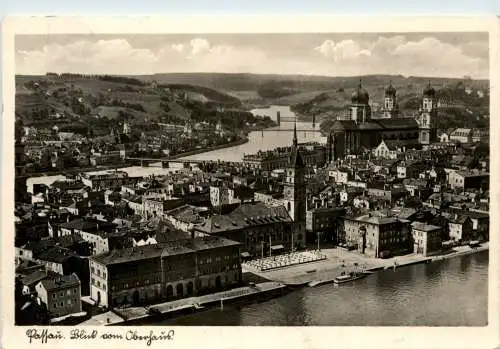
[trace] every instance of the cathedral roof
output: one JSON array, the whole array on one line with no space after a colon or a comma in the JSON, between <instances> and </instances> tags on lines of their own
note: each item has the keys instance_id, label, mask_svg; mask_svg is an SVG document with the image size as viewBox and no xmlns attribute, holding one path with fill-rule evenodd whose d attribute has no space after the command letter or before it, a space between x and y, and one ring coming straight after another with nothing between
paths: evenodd
<instances>
[{"instance_id":1,"label":"cathedral roof","mask_svg":"<svg viewBox=\"0 0 500 349\"><path fill-rule=\"evenodd\" d=\"M359 104L368 104L369 102L369 95L367 91L363 88L361 82L360 82L358 86L352 94L351 99L352 103Z\"/></svg>"},{"instance_id":2,"label":"cathedral roof","mask_svg":"<svg viewBox=\"0 0 500 349\"><path fill-rule=\"evenodd\" d=\"M331 128L331 131L339 131L350 130L354 130L358 129L358 127L355 121L349 120L336 120L333 124Z\"/></svg>"},{"instance_id":3,"label":"cathedral roof","mask_svg":"<svg viewBox=\"0 0 500 349\"><path fill-rule=\"evenodd\" d=\"M401 118L397 119L384 119L376 120L377 123L385 129L403 129L418 128L418 124L416 120L412 118Z\"/></svg>"},{"instance_id":4,"label":"cathedral roof","mask_svg":"<svg viewBox=\"0 0 500 349\"><path fill-rule=\"evenodd\" d=\"M380 125L374 122L366 122L358 125L358 128L362 130L377 130L382 129L384 128Z\"/></svg>"},{"instance_id":5,"label":"cathedral roof","mask_svg":"<svg viewBox=\"0 0 500 349\"><path fill-rule=\"evenodd\" d=\"M433 87L432 89L431 83L430 85L430 81L424 90L423 93L424 96L428 96L431 97L435 96L435 91Z\"/></svg>"},{"instance_id":6,"label":"cathedral roof","mask_svg":"<svg viewBox=\"0 0 500 349\"><path fill-rule=\"evenodd\" d=\"M395 91L397 90L393 87L392 82L391 82L389 86L385 89L385 92L386 96L395 96L397 91Z\"/></svg>"}]
</instances>

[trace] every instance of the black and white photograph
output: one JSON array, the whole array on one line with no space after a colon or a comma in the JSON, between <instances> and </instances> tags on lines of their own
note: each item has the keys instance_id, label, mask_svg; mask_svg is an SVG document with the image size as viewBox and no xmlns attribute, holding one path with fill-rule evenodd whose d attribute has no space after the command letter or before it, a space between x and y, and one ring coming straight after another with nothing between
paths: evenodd
<instances>
[{"instance_id":1,"label":"black and white photograph","mask_svg":"<svg viewBox=\"0 0 500 349\"><path fill-rule=\"evenodd\" d=\"M164 328L206 326L368 326L483 327L488 325L490 213L490 32L466 30L461 31L333 32L301 33L50 33L14 35L15 101L13 119L15 167L12 262L16 267L12 282L15 326L60 326L81 329L112 326Z\"/></svg>"}]
</instances>

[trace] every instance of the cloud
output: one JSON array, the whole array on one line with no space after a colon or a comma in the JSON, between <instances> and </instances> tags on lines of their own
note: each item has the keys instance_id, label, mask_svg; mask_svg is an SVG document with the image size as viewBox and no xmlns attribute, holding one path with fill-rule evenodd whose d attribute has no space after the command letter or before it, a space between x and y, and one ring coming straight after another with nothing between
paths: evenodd
<instances>
[{"instance_id":1,"label":"cloud","mask_svg":"<svg viewBox=\"0 0 500 349\"><path fill-rule=\"evenodd\" d=\"M374 73L387 74L396 74L421 76L437 75L441 76L460 77L467 75L478 77L488 77L488 71L487 42L485 51L483 43L469 43L461 45L453 45L442 41L432 36L424 37L419 40L411 41L400 35L389 37L382 36L372 42L357 43L352 40L345 40L337 42L327 39L313 50L321 54L326 61L330 61L336 68L359 74L370 74Z\"/></svg>"},{"instance_id":2,"label":"cloud","mask_svg":"<svg viewBox=\"0 0 500 349\"><path fill-rule=\"evenodd\" d=\"M293 50L274 50L268 46L266 49L259 41L243 44L214 44L207 39L200 36L178 42L170 42L154 48L135 47L123 38L108 40L82 40L67 44L48 44L38 49L18 51L16 55L16 74L44 74L48 71L105 74L143 74L179 72L273 73L278 74L309 74L339 76L373 74L432 75L458 77L469 75L475 77L488 77L488 42L466 42L459 44L451 44L440 40L432 36L423 36L419 39L409 40L403 35L382 35L369 40L360 35L358 39L333 40L327 39L312 45L310 39L302 46ZM283 40L274 46L287 47L289 41Z\"/></svg>"}]
</instances>

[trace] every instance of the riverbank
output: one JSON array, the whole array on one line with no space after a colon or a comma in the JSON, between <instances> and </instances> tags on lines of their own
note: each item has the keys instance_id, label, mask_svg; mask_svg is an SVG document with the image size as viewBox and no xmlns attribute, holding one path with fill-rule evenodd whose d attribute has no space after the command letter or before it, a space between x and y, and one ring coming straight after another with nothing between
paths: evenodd
<instances>
[{"instance_id":1,"label":"riverbank","mask_svg":"<svg viewBox=\"0 0 500 349\"><path fill-rule=\"evenodd\" d=\"M36 172L20 176L16 178L31 178L55 176L66 175L74 175L85 172L94 172L118 169L120 169L133 166L133 161L124 161L119 163L107 165L101 165L93 167L87 167L73 168L65 170L42 172ZM194 155L196 155L212 151L241 145L248 142L248 137L245 137L234 142L190 151L177 154L166 159L164 158L158 158L159 162L163 160L175 160Z\"/></svg>"},{"instance_id":2,"label":"riverbank","mask_svg":"<svg viewBox=\"0 0 500 349\"><path fill-rule=\"evenodd\" d=\"M233 142L205 148L193 150L194 151L185 152L178 154L168 158L167 160L173 160L180 159L186 157L200 154L212 151L228 148L238 146L244 144L248 142L248 137L245 136L245 137ZM160 158L159 161L161 160Z\"/></svg>"},{"instance_id":3,"label":"riverbank","mask_svg":"<svg viewBox=\"0 0 500 349\"><path fill-rule=\"evenodd\" d=\"M340 248L325 249L321 250L321 254L326 255L327 259L300 265L295 265L273 270L266 271L250 270L255 274L273 281L296 287L300 286L304 286L312 282L330 280L344 272L348 273L352 271L364 270L373 272L393 269L416 264L427 263L460 256L487 250L490 248L487 242L476 248L471 248L468 246L460 246L448 251L432 256L424 256L417 254L412 254L385 259L368 258L360 254Z\"/></svg>"},{"instance_id":4,"label":"riverbank","mask_svg":"<svg viewBox=\"0 0 500 349\"><path fill-rule=\"evenodd\" d=\"M106 313L98 315L80 324L87 326L133 325L149 323L163 320L177 316L202 311L208 308L216 306L222 307L227 304L244 301L260 301L280 296L284 294L286 290L286 285L274 282L263 282L250 286L244 286L224 291L195 297L185 298L173 301L156 304L148 307L132 307L120 309L114 309Z\"/></svg>"}]
</instances>

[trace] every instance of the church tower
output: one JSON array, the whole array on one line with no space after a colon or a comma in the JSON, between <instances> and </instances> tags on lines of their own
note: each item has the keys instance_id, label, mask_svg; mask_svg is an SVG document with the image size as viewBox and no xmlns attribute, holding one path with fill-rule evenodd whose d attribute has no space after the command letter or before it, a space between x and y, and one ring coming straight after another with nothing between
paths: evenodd
<instances>
[{"instance_id":1,"label":"church tower","mask_svg":"<svg viewBox=\"0 0 500 349\"><path fill-rule=\"evenodd\" d=\"M369 104L369 94L362 86L361 79L358 86L351 96L350 115L350 120L354 121L358 123L365 123L371 119L371 108Z\"/></svg>"},{"instance_id":2,"label":"church tower","mask_svg":"<svg viewBox=\"0 0 500 349\"><path fill-rule=\"evenodd\" d=\"M399 110L397 100L397 92L395 88L393 87L392 82L391 82L389 86L385 89L384 103L383 110L383 117L384 119L391 118L397 118Z\"/></svg>"},{"instance_id":3,"label":"church tower","mask_svg":"<svg viewBox=\"0 0 500 349\"><path fill-rule=\"evenodd\" d=\"M300 153L298 145L296 125L295 123L293 142L290 155L288 167L286 169L286 173L284 187L284 201L287 210L294 223L293 226L293 248L304 247L306 241L305 237L306 219L306 193L305 172L306 168L305 163Z\"/></svg>"},{"instance_id":4,"label":"church tower","mask_svg":"<svg viewBox=\"0 0 500 349\"><path fill-rule=\"evenodd\" d=\"M437 137L437 110L436 91L431 87L430 82L424 90L423 95L422 104L419 111L419 116L417 121L419 125L419 144L428 144L436 141Z\"/></svg>"}]
</instances>

